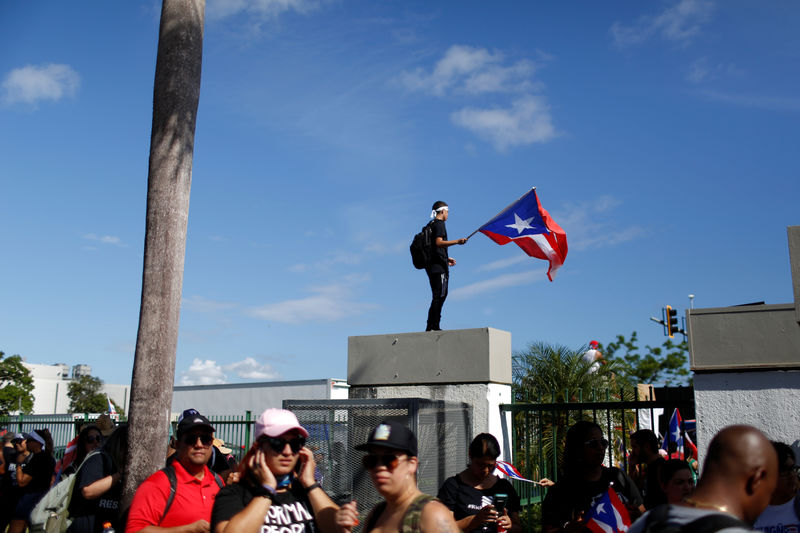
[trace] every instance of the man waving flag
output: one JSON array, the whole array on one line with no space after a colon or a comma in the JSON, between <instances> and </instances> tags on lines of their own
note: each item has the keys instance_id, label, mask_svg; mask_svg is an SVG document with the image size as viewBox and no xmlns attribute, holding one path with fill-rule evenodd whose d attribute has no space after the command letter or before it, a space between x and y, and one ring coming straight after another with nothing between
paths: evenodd
<instances>
[{"instance_id":1,"label":"man waving flag","mask_svg":"<svg viewBox=\"0 0 800 533\"><path fill-rule=\"evenodd\" d=\"M563 229L551 218L549 213L541 206L534 187L531 190L477 230L483 233L497 243L503 245L512 241L530 256L549 261L548 278L551 282L557 271L564 263L568 250L566 235Z\"/></svg>"}]
</instances>

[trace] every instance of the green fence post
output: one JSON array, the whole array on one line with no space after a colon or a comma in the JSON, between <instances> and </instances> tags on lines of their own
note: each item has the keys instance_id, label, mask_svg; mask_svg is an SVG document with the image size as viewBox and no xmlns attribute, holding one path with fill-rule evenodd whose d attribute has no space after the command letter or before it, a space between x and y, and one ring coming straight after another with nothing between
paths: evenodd
<instances>
[{"instance_id":1,"label":"green fence post","mask_svg":"<svg viewBox=\"0 0 800 533\"><path fill-rule=\"evenodd\" d=\"M246 423L245 428L245 449L248 449L250 442L250 438L251 432L250 423L252 414L250 410L247 410L245 416Z\"/></svg>"}]
</instances>

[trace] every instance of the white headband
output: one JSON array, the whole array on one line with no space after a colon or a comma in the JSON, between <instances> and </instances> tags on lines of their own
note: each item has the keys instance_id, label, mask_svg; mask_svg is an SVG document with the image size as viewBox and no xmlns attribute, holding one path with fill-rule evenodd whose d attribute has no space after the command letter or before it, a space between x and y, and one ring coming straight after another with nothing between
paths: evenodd
<instances>
[{"instance_id":1,"label":"white headband","mask_svg":"<svg viewBox=\"0 0 800 533\"><path fill-rule=\"evenodd\" d=\"M32 431L32 432L28 434L28 438L34 440L38 442L43 446L47 445L46 444L43 438L36 431Z\"/></svg>"},{"instance_id":2,"label":"white headband","mask_svg":"<svg viewBox=\"0 0 800 533\"><path fill-rule=\"evenodd\" d=\"M437 214L438 213L442 211L447 211L449 210L448 206L443 206L437 209L433 210L432 211L430 217L431 218L435 218Z\"/></svg>"}]
</instances>

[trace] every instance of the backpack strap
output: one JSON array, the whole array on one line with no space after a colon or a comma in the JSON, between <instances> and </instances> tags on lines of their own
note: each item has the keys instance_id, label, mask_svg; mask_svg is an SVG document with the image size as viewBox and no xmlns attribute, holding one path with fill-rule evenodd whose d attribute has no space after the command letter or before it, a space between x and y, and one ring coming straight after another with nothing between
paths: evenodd
<instances>
[{"instance_id":1,"label":"backpack strap","mask_svg":"<svg viewBox=\"0 0 800 533\"><path fill-rule=\"evenodd\" d=\"M171 463L161 470L167 477L170 485L170 491L161 517L157 525L160 526L167 514L173 502L177 487L177 479L174 467Z\"/></svg>"},{"instance_id":2,"label":"backpack strap","mask_svg":"<svg viewBox=\"0 0 800 533\"><path fill-rule=\"evenodd\" d=\"M401 526L401 533L416 533L420 531L420 525L423 508L430 502L436 499L432 496L425 494L420 494L409 506L404 515Z\"/></svg>"},{"instance_id":3,"label":"backpack strap","mask_svg":"<svg viewBox=\"0 0 800 533\"><path fill-rule=\"evenodd\" d=\"M224 487L224 483L221 477L216 472L212 471L211 472L217 485L220 489Z\"/></svg>"}]
</instances>

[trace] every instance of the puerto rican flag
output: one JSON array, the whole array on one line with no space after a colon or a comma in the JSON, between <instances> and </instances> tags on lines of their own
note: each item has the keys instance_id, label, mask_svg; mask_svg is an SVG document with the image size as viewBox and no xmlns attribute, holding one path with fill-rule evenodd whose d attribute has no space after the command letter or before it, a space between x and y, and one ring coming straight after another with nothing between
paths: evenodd
<instances>
[{"instance_id":1,"label":"puerto rican flag","mask_svg":"<svg viewBox=\"0 0 800 533\"><path fill-rule=\"evenodd\" d=\"M667 453L669 458L673 458L684 459L684 438L682 431L683 420L678 408L675 408L669 422L668 429L662 444L662 449ZM676 451L670 454L669 445L671 443L676 443Z\"/></svg>"},{"instance_id":2,"label":"puerto rican flag","mask_svg":"<svg viewBox=\"0 0 800 533\"><path fill-rule=\"evenodd\" d=\"M566 235L563 229L552 219L547 211L540 204L535 188L531 190L483 226L478 230L500 245L504 245L512 241L520 247L527 255L549 261L548 278L551 282L557 271L563 264L566 258L568 250Z\"/></svg>"},{"instance_id":3,"label":"puerto rican flag","mask_svg":"<svg viewBox=\"0 0 800 533\"><path fill-rule=\"evenodd\" d=\"M497 460L496 463L496 469L508 478L513 479L520 481L529 482L533 483L535 482L522 476L520 472L511 464L503 461Z\"/></svg>"},{"instance_id":4,"label":"puerto rican flag","mask_svg":"<svg viewBox=\"0 0 800 533\"><path fill-rule=\"evenodd\" d=\"M108 412L108 414L117 414L114 406L107 394Z\"/></svg>"},{"instance_id":5,"label":"puerto rican flag","mask_svg":"<svg viewBox=\"0 0 800 533\"><path fill-rule=\"evenodd\" d=\"M594 504L590 510L586 525L588 529L595 533L612 533L627 532L631 523L627 510L613 488L609 487L607 492L599 499Z\"/></svg>"}]
</instances>

